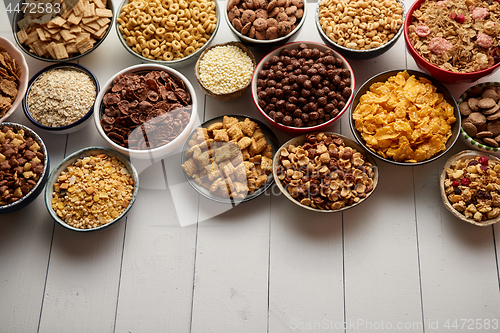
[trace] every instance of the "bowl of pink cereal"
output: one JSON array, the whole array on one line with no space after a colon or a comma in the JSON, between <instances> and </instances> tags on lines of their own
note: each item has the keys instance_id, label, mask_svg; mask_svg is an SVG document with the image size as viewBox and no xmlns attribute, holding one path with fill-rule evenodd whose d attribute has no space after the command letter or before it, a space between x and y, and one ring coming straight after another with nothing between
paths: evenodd
<instances>
[{"instance_id":1,"label":"bowl of pink cereal","mask_svg":"<svg viewBox=\"0 0 500 333\"><path fill-rule=\"evenodd\" d=\"M473 82L496 71L500 66L500 4L497 0L488 2L473 0L436 1L418 0L410 8L405 18L404 33L407 50L414 59L418 67L431 75L438 80L446 83Z\"/></svg>"}]
</instances>

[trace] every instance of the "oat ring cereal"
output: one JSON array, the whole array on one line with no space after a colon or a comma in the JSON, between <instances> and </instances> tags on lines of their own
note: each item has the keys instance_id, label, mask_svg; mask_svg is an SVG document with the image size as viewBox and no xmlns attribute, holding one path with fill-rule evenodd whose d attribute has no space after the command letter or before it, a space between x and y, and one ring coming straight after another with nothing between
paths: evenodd
<instances>
[{"instance_id":1,"label":"oat ring cereal","mask_svg":"<svg viewBox=\"0 0 500 333\"><path fill-rule=\"evenodd\" d=\"M500 61L500 50L499 46L500 38L500 3L496 1L458 0L448 0L444 1L424 1L419 9L413 12L410 25L408 29L410 42L417 52L428 62L442 69L454 72L470 73L489 68Z\"/></svg>"},{"instance_id":2,"label":"oat ring cereal","mask_svg":"<svg viewBox=\"0 0 500 333\"><path fill-rule=\"evenodd\" d=\"M179 60L193 53L207 43L217 26L217 20L216 5L214 1L208 0L187 1L183 0L133 0L122 7L117 20L119 29L128 46L136 53L148 59L163 61Z\"/></svg>"}]
</instances>

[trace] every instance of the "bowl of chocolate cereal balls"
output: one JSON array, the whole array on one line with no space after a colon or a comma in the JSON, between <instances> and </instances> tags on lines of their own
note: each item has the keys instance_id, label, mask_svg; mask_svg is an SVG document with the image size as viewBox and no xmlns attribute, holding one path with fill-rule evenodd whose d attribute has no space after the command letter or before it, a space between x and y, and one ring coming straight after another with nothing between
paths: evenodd
<instances>
[{"instance_id":1,"label":"bowl of chocolate cereal balls","mask_svg":"<svg viewBox=\"0 0 500 333\"><path fill-rule=\"evenodd\" d=\"M355 84L354 72L345 58L333 49L323 44L314 42L293 42L277 48L266 55L258 64L253 75L251 87L253 101L267 121L280 130L293 134L301 134L314 131L319 131L335 122L347 110L353 99Z\"/></svg>"},{"instance_id":2,"label":"bowl of chocolate cereal balls","mask_svg":"<svg viewBox=\"0 0 500 333\"><path fill-rule=\"evenodd\" d=\"M28 85L27 92L22 102L23 109L26 116L31 123L41 130L56 134L67 134L75 132L81 129L89 124L94 110L94 103L99 92L100 86L97 77L88 69L81 65L73 63L58 63L47 67L35 74L30 80Z\"/></svg>"},{"instance_id":3,"label":"bowl of chocolate cereal balls","mask_svg":"<svg viewBox=\"0 0 500 333\"><path fill-rule=\"evenodd\" d=\"M500 157L500 82L484 82L473 86L466 90L457 101L462 121L462 127L460 132L460 136L462 140L469 148L479 150Z\"/></svg>"},{"instance_id":4,"label":"bowl of chocolate cereal balls","mask_svg":"<svg viewBox=\"0 0 500 333\"><path fill-rule=\"evenodd\" d=\"M42 191L47 181L50 170L49 155L46 147L43 141L33 130L26 126L20 124L4 122L0 124L0 214L13 212L25 207L35 200Z\"/></svg>"},{"instance_id":5,"label":"bowl of chocolate cereal balls","mask_svg":"<svg viewBox=\"0 0 500 333\"><path fill-rule=\"evenodd\" d=\"M377 166L374 158L365 152L364 148L354 141L344 136L331 132L312 132L293 138L282 145L273 157L273 175L275 182L283 195L293 203L307 210L322 213L340 212L358 205L365 201L374 191L378 183L379 175Z\"/></svg>"},{"instance_id":6,"label":"bowl of chocolate cereal balls","mask_svg":"<svg viewBox=\"0 0 500 333\"><path fill-rule=\"evenodd\" d=\"M69 230L80 232L86 232L104 229L116 224L128 213L136 199L139 187L139 178L136 170L130 161L125 156L110 148L94 147L87 147L72 153L57 165L49 175L45 192L45 205L52 218L60 225Z\"/></svg>"},{"instance_id":7,"label":"bowl of chocolate cereal balls","mask_svg":"<svg viewBox=\"0 0 500 333\"><path fill-rule=\"evenodd\" d=\"M402 34L404 22L404 3L400 0L380 0L376 5L370 1L359 1L319 0L316 8L315 21L317 29L323 41L344 56L351 59L367 59L379 56L386 52L394 46Z\"/></svg>"},{"instance_id":8,"label":"bowl of chocolate cereal balls","mask_svg":"<svg viewBox=\"0 0 500 333\"><path fill-rule=\"evenodd\" d=\"M165 65L175 68L186 66L194 63L203 51L208 47L215 37L220 25L221 17L218 1L214 0L203 0L188 2L182 0L162 1L124 0L119 7L115 25L120 42L128 52L145 62Z\"/></svg>"}]
</instances>

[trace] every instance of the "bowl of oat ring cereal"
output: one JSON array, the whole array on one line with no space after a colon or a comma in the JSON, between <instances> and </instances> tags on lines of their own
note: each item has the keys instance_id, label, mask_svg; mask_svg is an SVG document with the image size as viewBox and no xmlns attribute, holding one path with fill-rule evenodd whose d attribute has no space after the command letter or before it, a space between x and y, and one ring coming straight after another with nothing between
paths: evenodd
<instances>
[{"instance_id":1,"label":"bowl of oat ring cereal","mask_svg":"<svg viewBox=\"0 0 500 333\"><path fill-rule=\"evenodd\" d=\"M350 109L349 123L355 138L369 153L385 162L403 166L412 166L432 162L444 155L456 142L460 133L461 120L457 104L449 90L441 83L427 74L418 71L401 69L383 72L374 76L365 82L357 91Z\"/></svg>"},{"instance_id":2,"label":"bowl of oat ring cereal","mask_svg":"<svg viewBox=\"0 0 500 333\"><path fill-rule=\"evenodd\" d=\"M292 42L277 48L266 55L258 64L253 74L251 86L252 97L255 104L267 121L280 130L296 135L321 130L336 121L348 108L353 99L355 83L354 73L350 65L345 58L336 51L324 44L312 42Z\"/></svg>"},{"instance_id":3,"label":"bowl of oat ring cereal","mask_svg":"<svg viewBox=\"0 0 500 333\"><path fill-rule=\"evenodd\" d=\"M45 191L45 204L50 215L57 223L67 229L80 232L87 232L105 229L115 224L126 216L136 199L139 187L139 178L136 170L130 161L123 155L113 149L98 147L87 147L73 153L60 162L50 173Z\"/></svg>"},{"instance_id":4,"label":"bowl of oat ring cereal","mask_svg":"<svg viewBox=\"0 0 500 333\"><path fill-rule=\"evenodd\" d=\"M155 64L140 64L123 69L113 76L105 83L96 100L96 110L94 114L94 121L99 133L109 145L123 154L139 159L161 159L172 153L181 146L191 131L197 118L197 100L195 91L190 81L179 72L169 67Z\"/></svg>"},{"instance_id":5,"label":"bowl of oat ring cereal","mask_svg":"<svg viewBox=\"0 0 500 333\"><path fill-rule=\"evenodd\" d=\"M283 144L274 155L273 162L273 177L282 194L295 204L308 210L323 213L339 212L356 206L366 200L374 191L378 183L379 175L378 169L374 158L365 152L364 148L354 141L344 136L331 132L312 132L294 138Z\"/></svg>"},{"instance_id":6,"label":"bowl of oat ring cereal","mask_svg":"<svg viewBox=\"0 0 500 333\"><path fill-rule=\"evenodd\" d=\"M143 61L171 66L175 68L193 64L213 40L220 25L220 10L217 0L200 0L196 1L174 0L124 0L117 11L116 28L119 39L126 50Z\"/></svg>"},{"instance_id":7,"label":"bowl of oat ring cereal","mask_svg":"<svg viewBox=\"0 0 500 333\"><path fill-rule=\"evenodd\" d=\"M224 11L224 16L227 23L232 32L244 43L254 46L274 46L285 43L302 27L305 21L307 10L307 5L305 0L273 0L269 1L257 0L229 0Z\"/></svg>"},{"instance_id":8,"label":"bowl of oat ring cereal","mask_svg":"<svg viewBox=\"0 0 500 333\"><path fill-rule=\"evenodd\" d=\"M463 221L479 226L486 226L491 225L500 221L500 192L498 184L500 176L500 159L487 153L475 150L465 150L449 158L446 163L440 176L440 190L442 199L445 206L455 217Z\"/></svg>"},{"instance_id":9,"label":"bowl of oat ring cereal","mask_svg":"<svg viewBox=\"0 0 500 333\"><path fill-rule=\"evenodd\" d=\"M323 41L332 47L344 56L351 59L368 59L381 55L394 46L402 34L404 18L404 2L400 0L363 1L319 0L316 8L315 21L317 29Z\"/></svg>"},{"instance_id":10,"label":"bowl of oat ring cereal","mask_svg":"<svg viewBox=\"0 0 500 333\"><path fill-rule=\"evenodd\" d=\"M230 101L242 96L250 85L251 80L256 64L255 58L251 50L240 42L229 42L221 44L212 45L203 52L198 59L195 66L195 74L197 82L205 94L217 100L224 101Z\"/></svg>"},{"instance_id":11,"label":"bowl of oat ring cereal","mask_svg":"<svg viewBox=\"0 0 500 333\"><path fill-rule=\"evenodd\" d=\"M462 121L462 126L460 136L469 148L478 150L489 153L496 156L500 156L500 82L484 82L471 87L464 92L457 101Z\"/></svg>"},{"instance_id":12,"label":"bowl of oat ring cereal","mask_svg":"<svg viewBox=\"0 0 500 333\"><path fill-rule=\"evenodd\" d=\"M46 147L43 141L33 130L26 126L20 124L4 122L0 124L0 167L0 214L14 212L27 206L39 196L43 189L47 181L50 170L49 155Z\"/></svg>"},{"instance_id":13,"label":"bowl of oat ring cereal","mask_svg":"<svg viewBox=\"0 0 500 333\"><path fill-rule=\"evenodd\" d=\"M98 80L90 70L83 66L73 63L59 63L46 67L33 76L29 82L26 94L22 102L24 112L29 121L38 128L56 134L66 134L75 132L88 125L94 110L94 103L99 92L100 86Z\"/></svg>"},{"instance_id":14,"label":"bowl of oat ring cereal","mask_svg":"<svg viewBox=\"0 0 500 333\"><path fill-rule=\"evenodd\" d=\"M436 1L418 0L410 8L405 19L404 35L407 48L419 68L429 73L438 80L446 83L473 82L496 71L500 66L500 3L496 1L462 0Z\"/></svg>"},{"instance_id":15,"label":"bowl of oat ring cereal","mask_svg":"<svg viewBox=\"0 0 500 333\"><path fill-rule=\"evenodd\" d=\"M41 3L35 2L22 3L20 9L14 11L14 16L12 22L12 29L16 43L28 55L38 60L52 62L71 61L82 57L90 53L103 43L110 31L114 15L113 0L90 0L88 1L74 1L66 2L61 6L61 2L45 1Z\"/></svg>"}]
</instances>

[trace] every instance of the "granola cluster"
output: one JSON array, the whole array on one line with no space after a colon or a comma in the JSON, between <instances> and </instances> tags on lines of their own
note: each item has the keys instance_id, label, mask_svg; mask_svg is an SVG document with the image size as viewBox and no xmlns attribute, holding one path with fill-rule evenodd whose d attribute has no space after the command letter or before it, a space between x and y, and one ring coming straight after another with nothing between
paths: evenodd
<instances>
[{"instance_id":1,"label":"granola cluster","mask_svg":"<svg viewBox=\"0 0 500 333\"><path fill-rule=\"evenodd\" d=\"M421 7L413 12L412 19L408 32L411 43L418 53L427 61L447 71L468 73L482 70L492 66L500 61L500 2L493 0L484 1L474 0L445 0L443 1L426 1L422 3Z\"/></svg>"},{"instance_id":2,"label":"granola cluster","mask_svg":"<svg viewBox=\"0 0 500 333\"><path fill-rule=\"evenodd\" d=\"M500 215L500 163L495 160L491 160L484 156L476 156L478 157L461 160L457 160L446 169L445 192L453 208L462 213L466 218L470 218L478 222L484 222L488 220L496 218Z\"/></svg>"}]
</instances>

